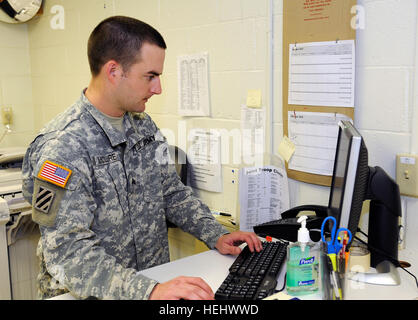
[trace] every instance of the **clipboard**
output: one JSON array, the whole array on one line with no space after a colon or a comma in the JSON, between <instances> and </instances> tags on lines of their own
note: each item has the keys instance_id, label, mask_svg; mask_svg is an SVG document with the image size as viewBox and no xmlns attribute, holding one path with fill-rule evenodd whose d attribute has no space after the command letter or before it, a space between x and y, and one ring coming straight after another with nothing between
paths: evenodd
<instances>
[{"instance_id":1,"label":"clipboard","mask_svg":"<svg viewBox=\"0 0 418 320\"><path fill-rule=\"evenodd\" d=\"M289 44L317 42L347 40L355 40L356 36L356 30L351 26L351 22L354 17L351 11L352 7L356 5L357 0L284 0L283 7L283 76L282 81L283 85L283 134L288 136L288 111L319 112L344 114L354 120L354 107L311 106L303 105L288 104L289 77ZM331 176L322 175L299 171L289 169L286 161L286 169L289 178L309 183L327 186L331 185Z\"/></svg>"}]
</instances>

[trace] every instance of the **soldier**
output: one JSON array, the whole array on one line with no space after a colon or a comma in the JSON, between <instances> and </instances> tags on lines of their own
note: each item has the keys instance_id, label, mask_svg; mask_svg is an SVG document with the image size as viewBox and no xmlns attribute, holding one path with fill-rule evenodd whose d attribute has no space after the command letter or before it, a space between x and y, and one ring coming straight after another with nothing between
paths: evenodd
<instances>
[{"instance_id":1,"label":"soldier","mask_svg":"<svg viewBox=\"0 0 418 320\"><path fill-rule=\"evenodd\" d=\"M240 232L229 233L214 219L206 205L193 196L191 189L182 184L173 166L167 162L167 143L153 121L144 111L147 100L155 94L161 94L160 76L163 71L166 45L161 35L149 25L133 18L114 16L103 21L93 30L88 42L88 55L92 79L77 102L46 125L28 148L23 165L23 194L33 207L32 218L40 227L41 236L37 250L41 265L38 280L38 289L41 299L68 292L80 298L124 299L214 299L212 289L201 278L181 277L162 283L138 274L138 271L168 262L169 255L166 219L205 242L209 248L215 248L223 254L237 254L241 251L236 245L246 242L251 250L261 251L261 243L254 233Z\"/></svg>"}]
</instances>

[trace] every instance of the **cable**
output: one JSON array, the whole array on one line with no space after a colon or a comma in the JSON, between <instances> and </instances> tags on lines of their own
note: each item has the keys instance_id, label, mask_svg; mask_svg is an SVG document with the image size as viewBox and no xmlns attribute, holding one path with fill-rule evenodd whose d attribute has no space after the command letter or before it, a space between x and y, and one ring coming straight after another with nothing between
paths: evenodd
<instances>
[{"instance_id":1,"label":"cable","mask_svg":"<svg viewBox=\"0 0 418 320\"><path fill-rule=\"evenodd\" d=\"M376 252L384 256L390 260L396 267L399 267L409 274L415 279L416 285L418 288L418 281L416 276L412 273L407 270L400 264L399 260L397 260L391 257L385 252L379 249L369 245L368 243L356 236L354 236L355 239L363 244L367 245L367 247L371 250ZM356 230L368 238L368 235L365 233L359 228Z\"/></svg>"},{"instance_id":2,"label":"cable","mask_svg":"<svg viewBox=\"0 0 418 320\"><path fill-rule=\"evenodd\" d=\"M0 138L0 142L1 142L9 131L10 130L6 129L5 130L1 136Z\"/></svg>"},{"instance_id":3,"label":"cable","mask_svg":"<svg viewBox=\"0 0 418 320\"><path fill-rule=\"evenodd\" d=\"M5 127L6 128L4 132L3 133L0 138L0 142L2 142L2 141L7 134L12 132L12 131L9 124L6 124Z\"/></svg>"},{"instance_id":4,"label":"cable","mask_svg":"<svg viewBox=\"0 0 418 320\"><path fill-rule=\"evenodd\" d=\"M402 269L409 274L414 278L417 286L418 288L418 281L415 275L410 272L400 265L401 270Z\"/></svg>"},{"instance_id":5,"label":"cable","mask_svg":"<svg viewBox=\"0 0 418 320\"><path fill-rule=\"evenodd\" d=\"M278 293L283 291L285 289L286 285L286 280L287 272L284 277L284 281L283 286L281 289L277 290L276 289L274 293Z\"/></svg>"},{"instance_id":6,"label":"cable","mask_svg":"<svg viewBox=\"0 0 418 320\"><path fill-rule=\"evenodd\" d=\"M273 293L278 293L283 291L285 289L286 285L286 280L287 272L284 276L284 282L282 288L278 290L274 290L276 291ZM284 243L282 244L288 245L290 244L289 241L287 241L282 239L278 239L277 238L278 242Z\"/></svg>"},{"instance_id":7,"label":"cable","mask_svg":"<svg viewBox=\"0 0 418 320\"><path fill-rule=\"evenodd\" d=\"M368 235L359 228L358 227L357 231L364 235L364 236L368 238Z\"/></svg>"}]
</instances>

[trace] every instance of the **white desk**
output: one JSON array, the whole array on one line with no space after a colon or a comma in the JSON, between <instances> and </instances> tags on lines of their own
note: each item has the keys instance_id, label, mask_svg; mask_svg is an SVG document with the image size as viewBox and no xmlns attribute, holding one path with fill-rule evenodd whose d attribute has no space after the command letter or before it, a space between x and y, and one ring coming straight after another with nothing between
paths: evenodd
<instances>
[{"instance_id":1,"label":"white desk","mask_svg":"<svg viewBox=\"0 0 418 320\"><path fill-rule=\"evenodd\" d=\"M193 276L203 278L215 292L225 278L228 274L228 269L235 259L235 256L223 255L216 250L211 250L148 269L139 272L144 275L160 282L164 282L179 276ZM352 300L409 300L418 298L418 290L412 277L399 268L399 272L401 279L401 286L388 286L374 285L359 283L349 280L347 281L345 299ZM284 282L285 266L284 263L279 277L277 288L282 288ZM315 294L298 297L302 299L320 299L320 294ZM75 299L69 294L65 294L52 299ZM414 269L409 271L415 273ZM400 255L401 260L403 255Z\"/></svg>"}]
</instances>

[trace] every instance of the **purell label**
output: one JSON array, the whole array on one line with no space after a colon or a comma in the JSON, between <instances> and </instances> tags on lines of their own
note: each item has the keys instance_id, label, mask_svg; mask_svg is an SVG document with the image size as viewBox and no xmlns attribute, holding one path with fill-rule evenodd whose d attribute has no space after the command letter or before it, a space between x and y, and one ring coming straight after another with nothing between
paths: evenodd
<instances>
[{"instance_id":1,"label":"purell label","mask_svg":"<svg viewBox=\"0 0 418 320\"><path fill-rule=\"evenodd\" d=\"M315 280L308 280L306 281L298 281L298 286L304 286L313 285L315 282Z\"/></svg>"},{"instance_id":2,"label":"purell label","mask_svg":"<svg viewBox=\"0 0 418 320\"><path fill-rule=\"evenodd\" d=\"M312 264L314 263L315 258L313 255L312 257L304 258L300 260L299 265L303 265Z\"/></svg>"}]
</instances>

